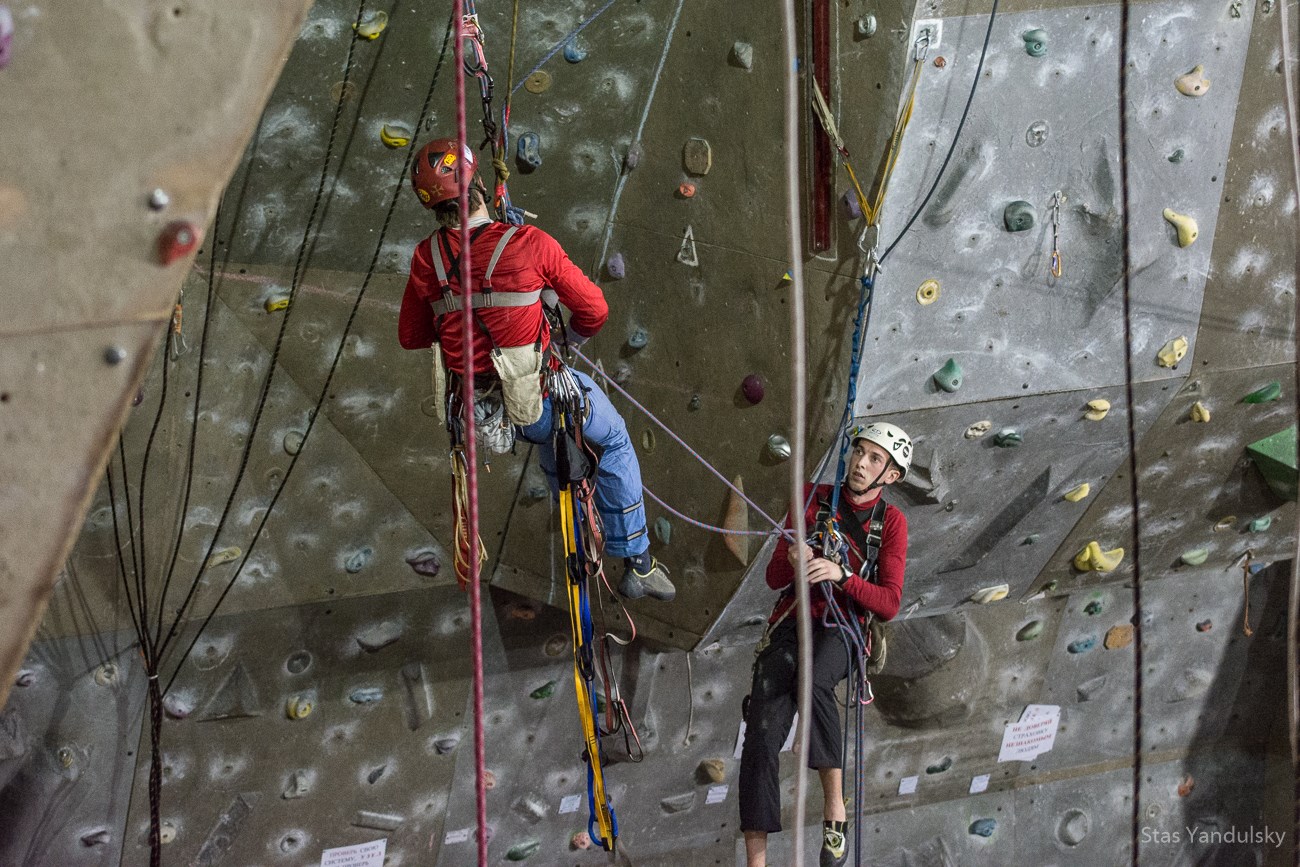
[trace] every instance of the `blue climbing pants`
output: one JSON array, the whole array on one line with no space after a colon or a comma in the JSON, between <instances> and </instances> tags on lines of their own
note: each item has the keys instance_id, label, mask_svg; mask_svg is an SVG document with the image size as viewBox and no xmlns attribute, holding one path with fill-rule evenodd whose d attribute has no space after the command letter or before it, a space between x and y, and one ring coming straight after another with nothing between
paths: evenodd
<instances>
[{"instance_id":1,"label":"blue climbing pants","mask_svg":"<svg viewBox=\"0 0 1300 867\"><path fill-rule=\"evenodd\" d=\"M594 501L603 525L606 556L620 558L643 554L649 546L639 463L624 422L605 394L590 377L575 370L571 371L588 398L589 412L583 428L584 438L602 451L595 483ZM553 493L557 493L556 460L552 441L553 411L551 398L544 398L541 417L531 425L516 428L520 438L539 446L540 464L550 483Z\"/></svg>"}]
</instances>

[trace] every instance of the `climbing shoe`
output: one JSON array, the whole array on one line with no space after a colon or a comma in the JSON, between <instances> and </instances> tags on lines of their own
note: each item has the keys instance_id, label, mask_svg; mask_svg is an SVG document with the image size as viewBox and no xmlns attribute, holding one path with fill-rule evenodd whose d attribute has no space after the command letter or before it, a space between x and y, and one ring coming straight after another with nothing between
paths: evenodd
<instances>
[{"instance_id":1,"label":"climbing shoe","mask_svg":"<svg viewBox=\"0 0 1300 867\"><path fill-rule=\"evenodd\" d=\"M848 856L846 834L847 822L823 821L823 843L820 853L820 867L842 867L846 864Z\"/></svg>"},{"instance_id":2,"label":"climbing shoe","mask_svg":"<svg viewBox=\"0 0 1300 867\"><path fill-rule=\"evenodd\" d=\"M626 598L635 599L648 596L661 601L671 601L675 596L675 587L671 581L666 567L649 553L625 559L626 568L618 586L619 593Z\"/></svg>"}]
</instances>

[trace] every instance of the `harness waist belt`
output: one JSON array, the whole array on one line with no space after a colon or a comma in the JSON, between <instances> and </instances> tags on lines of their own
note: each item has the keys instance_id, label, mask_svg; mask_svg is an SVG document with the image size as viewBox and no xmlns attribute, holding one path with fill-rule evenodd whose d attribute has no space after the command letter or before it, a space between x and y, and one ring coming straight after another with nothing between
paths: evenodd
<instances>
[{"instance_id":1,"label":"harness waist belt","mask_svg":"<svg viewBox=\"0 0 1300 867\"><path fill-rule=\"evenodd\" d=\"M498 307L525 307L538 303L542 294L542 289L529 292L505 292L471 293L471 309ZM462 296L454 295L449 299L439 300L432 303L432 309L435 316L462 310Z\"/></svg>"}]
</instances>

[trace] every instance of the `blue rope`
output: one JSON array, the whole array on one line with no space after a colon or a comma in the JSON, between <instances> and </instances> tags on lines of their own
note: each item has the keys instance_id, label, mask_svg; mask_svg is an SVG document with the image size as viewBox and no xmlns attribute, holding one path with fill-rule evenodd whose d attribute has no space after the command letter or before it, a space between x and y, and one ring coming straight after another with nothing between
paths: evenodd
<instances>
[{"instance_id":1,"label":"blue rope","mask_svg":"<svg viewBox=\"0 0 1300 867\"><path fill-rule=\"evenodd\" d=\"M840 490L845 478L848 452L851 444L848 437L848 423L856 403L857 383L862 357L862 351L870 318L870 307L873 294L875 277L864 275L861 279L861 288L852 342L849 377L846 404L839 427L841 439L839 456L832 495L830 519L833 526L838 513Z\"/></svg>"}]
</instances>

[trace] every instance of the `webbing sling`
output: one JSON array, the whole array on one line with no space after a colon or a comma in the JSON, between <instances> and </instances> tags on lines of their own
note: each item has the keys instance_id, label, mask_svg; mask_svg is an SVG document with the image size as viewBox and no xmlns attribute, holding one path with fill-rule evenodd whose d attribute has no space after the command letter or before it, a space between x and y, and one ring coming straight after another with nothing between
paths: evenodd
<instances>
[{"instance_id":1,"label":"webbing sling","mask_svg":"<svg viewBox=\"0 0 1300 867\"><path fill-rule=\"evenodd\" d=\"M519 230L518 226L509 226L502 234L494 249L482 282L482 291L471 294L471 308L476 309L496 307L526 307L539 302L543 291L494 293L491 284L493 274L508 243ZM434 316L439 316L462 309L463 298L452 291L441 249L433 252L432 259L442 299L431 303Z\"/></svg>"}]
</instances>

